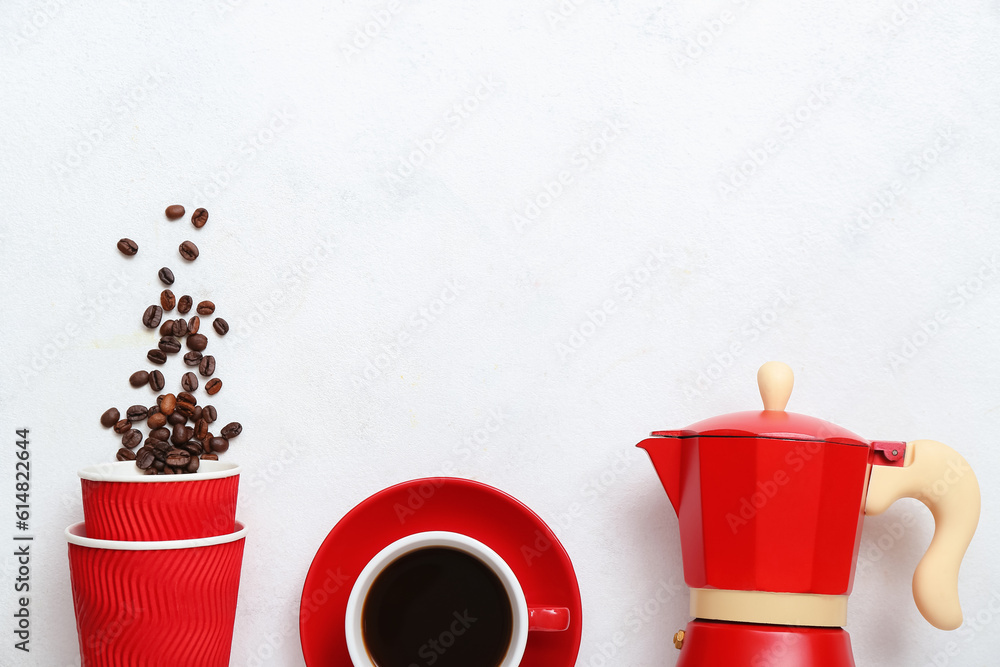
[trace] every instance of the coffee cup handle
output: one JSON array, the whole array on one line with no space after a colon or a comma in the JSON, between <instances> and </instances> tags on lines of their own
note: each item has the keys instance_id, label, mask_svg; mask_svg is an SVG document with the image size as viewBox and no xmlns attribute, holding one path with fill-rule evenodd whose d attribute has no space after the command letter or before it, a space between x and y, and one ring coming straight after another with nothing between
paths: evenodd
<instances>
[{"instance_id":1,"label":"coffee cup handle","mask_svg":"<svg viewBox=\"0 0 1000 667\"><path fill-rule=\"evenodd\" d=\"M528 610L528 626L529 631L547 632L557 632L569 630L570 622L570 609L563 607L530 607Z\"/></svg>"}]
</instances>

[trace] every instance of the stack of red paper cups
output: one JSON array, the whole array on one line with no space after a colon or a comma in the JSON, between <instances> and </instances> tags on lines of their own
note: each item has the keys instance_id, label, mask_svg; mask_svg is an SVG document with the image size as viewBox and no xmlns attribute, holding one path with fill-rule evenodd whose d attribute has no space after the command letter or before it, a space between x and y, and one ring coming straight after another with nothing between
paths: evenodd
<instances>
[{"instance_id":1,"label":"stack of red paper cups","mask_svg":"<svg viewBox=\"0 0 1000 667\"><path fill-rule=\"evenodd\" d=\"M67 528L71 584L83 667L141 665L155 666L222 667L229 665L246 528L235 520L240 467L232 463L205 460L196 474L145 475L130 461L89 466L79 471L82 483L84 520Z\"/></svg>"}]
</instances>

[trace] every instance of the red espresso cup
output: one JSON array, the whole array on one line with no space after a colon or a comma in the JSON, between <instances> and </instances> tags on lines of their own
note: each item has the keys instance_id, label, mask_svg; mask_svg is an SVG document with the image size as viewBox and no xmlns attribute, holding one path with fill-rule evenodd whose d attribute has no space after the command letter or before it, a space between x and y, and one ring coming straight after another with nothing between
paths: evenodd
<instances>
[{"instance_id":1,"label":"red espresso cup","mask_svg":"<svg viewBox=\"0 0 1000 667\"><path fill-rule=\"evenodd\" d=\"M123 667L139 665L150 667L225 667L229 665L246 529L240 522L231 534L188 540L131 542L99 540L88 537L82 521L66 529L72 590L83 667Z\"/></svg>"},{"instance_id":2,"label":"red espresso cup","mask_svg":"<svg viewBox=\"0 0 1000 667\"><path fill-rule=\"evenodd\" d=\"M240 469L236 463L204 460L197 473L176 475L145 475L131 460L87 466L78 472L81 479L84 516L88 537L101 540L145 541L184 540L230 534L234 531Z\"/></svg>"}]
</instances>

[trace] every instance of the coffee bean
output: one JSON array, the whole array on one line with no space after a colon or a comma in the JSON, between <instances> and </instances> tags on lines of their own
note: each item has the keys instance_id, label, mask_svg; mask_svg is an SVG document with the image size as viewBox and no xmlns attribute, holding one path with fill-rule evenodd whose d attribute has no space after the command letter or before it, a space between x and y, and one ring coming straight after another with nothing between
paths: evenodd
<instances>
[{"instance_id":1,"label":"coffee bean","mask_svg":"<svg viewBox=\"0 0 1000 667\"><path fill-rule=\"evenodd\" d=\"M131 386L137 388L142 386L148 382L149 378L149 373L144 370L140 370L133 373L129 378L129 382Z\"/></svg>"},{"instance_id":2,"label":"coffee bean","mask_svg":"<svg viewBox=\"0 0 1000 667\"><path fill-rule=\"evenodd\" d=\"M158 405L153 405L148 408L147 417L152 415L155 414L159 414L160 410Z\"/></svg>"},{"instance_id":3,"label":"coffee bean","mask_svg":"<svg viewBox=\"0 0 1000 667\"><path fill-rule=\"evenodd\" d=\"M162 426L151 431L149 435L150 439L165 441L170 437L171 430L165 427L166 426Z\"/></svg>"},{"instance_id":4,"label":"coffee bean","mask_svg":"<svg viewBox=\"0 0 1000 667\"><path fill-rule=\"evenodd\" d=\"M240 435L242 431L242 425L238 422L231 422L224 427L220 432L222 436L228 439L233 439Z\"/></svg>"},{"instance_id":5,"label":"coffee bean","mask_svg":"<svg viewBox=\"0 0 1000 667\"><path fill-rule=\"evenodd\" d=\"M199 366L200 361L203 357L201 352L195 351L191 351L186 353L183 357L184 363L188 366Z\"/></svg>"},{"instance_id":6,"label":"coffee bean","mask_svg":"<svg viewBox=\"0 0 1000 667\"><path fill-rule=\"evenodd\" d=\"M182 338L189 333L187 323L182 317L177 319L172 322L172 335L178 338Z\"/></svg>"},{"instance_id":7,"label":"coffee bean","mask_svg":"<svg viewBox=\"0 0 1000 667\"><path fill-rule=\"evenodd\" d=\"M193 439L179 446L180 449L183 449L188 452L193 456L198 456L204 452L204 445L197 439Z\"/></svg>"},{"instance_id":8,"label":"coffee bean","mask_svg":"<svg viewBox=\"0 0 1000 667\"><path fill-rule=\"evenodd\" d=\"M187 421L187 417L181 413L180 413L175 410L172 414L168 416L168 424L175 425L179 423L182 424Z\"/></svg>"},{"instance_id":9,"label":"coffee bean","mask_svg":"<svg viewBox=\"0 0 1000 667\"><path fill-rule=\"evenodd\" d=\"M203 351L207 346L208 339L201 333L187 336L187 347L194 351Z\"/></svg>"},{"instance_id":10,"label":"coffee bean","mask_svg":"<svg viewBox=\"0 0 1000 667\"><path fill-rule=\"evenodd\" d=\"M189 402L178 400L177 404L175 408L175 414L179 414L178 413L186 418L192 418L195 406Z\"/></svg>"},{"instance_id":11,"label":"coffee bean","mask_svg":"<svg viewBox=\"0 0 1000 667\"><path fill-rule=\"evenodd\" d=\"M142 442L142 432L132 429L123 434L121 441L122 446L129 449L133 449Z\"/></svg>"},{"instance_id":12,"label":"coffee bean","mask_svg":"<svg viewBox=\"0 0 1000 667\"><path fill-rule=\"evenodd\" d=\"M227 334L229 330L229 326L227 321L222 318L216 318L213 322L213 327L218 335L223 336Z\"/></svg>"},{"instance_id":13,"label":"coffee bean","mask_svg":"<svg viewBox=\"0 0 1000 667\"><path fill-rule=\"evenodd\" d=\"M205 388L205 392L209 395L215 395L221 390L222 386L222 381L217 378L213 378L206 383Z\"/></svg>"},{"instance_id":14,"label":"coffee bean","mask_svg":"<svg viewBox=\"0 0 1000 667\"><path fill-rule=\"evenodd\" d=\"M146 419L148 412L148 408L141 405L133 405L128 408L126 412L127 419L132 422L140 421Z\"/></svg>"},{"instance_id":15,"label":"coffee bean","mask_svg":"<svg viewBox=\"0 0 1000 667\"><path fill-rule=\"evenodd\" d=\"M173 448L169 441L169 435L168 438L163 440L155 439L151 441L149 446L154 450L154 455L162 459L168 451Z\"/></svg>"},{"instance_id":16,"label":"coffee bean","mask_svg":"<svg viewBox=\"0 0 1000 667\"><path fill-rule=\"evenodd\" d=\"M144 312L142 319L142 323L149 329L154 329L159 326L163 312L161 307L155 304L149 306Z\"/></svg>"},{"instance_id":17,"label":"coffee bean","mask_svg":"<svg viewBox=\"0 0 1000 667\"><path fill-rule=\"evenodd\" d=\"M200 326L200 318L196 315L191 317L189 321L187 326L189 334L195 334L199 332Z\"/></svg>"},{"instance_id":18,"label":"coffee bean","mask_svg":"<svg viewBox=\"0 0 1000 667\"><path fill-rule=\"evenodd\" d=\"M114 432L120 435L131 429L131 421L126 418L120 420L115 424L113 428Z\"/></svg>"},{"instance_id":19,"label":"coffee bean","mask_svg":"<svg viewBox=\"0 0 1000 667\"><path fill-rule=\"evenodd\" d=\"M186 466L188 463L191 457L190 453L181 449L172 449L167 454L166 463L171 466Z\"/></svg>"},{"instance_id":20,"label":"coffee bean","mask_svg":"<svg viewBox=\"0 0 1000 667\"><path fill-rule=\"evenodd\" d=\"M201 315L211 315L215 310L215 304L211 301L206 300L201 302L197 305L196 311Z\"/></svg>"},{"instance_id":21,"label":"coffee bean","mask_svg":"<svg viewBox=\"0 0 1000 667\"><path fill-rule=\"evenodd\" d=\"M168 416L172 415L175 409L176 403L176 398L174 394L170 393L164 395L162 400L160 401L159 406L162 413Z\"/></svg>"},{"instance_id":22,"label":"coffee bean","mask_svg":"<svg viewBox=\"0 0 1000 667\"><path fill-rule=\"evenodd\" d=\"M216 364L214 356L208 355L203 357L199 365L199 371L202 376L209 377L213 375L216 369Z\"/></svg>"},{"instance_id":23,"label":"coffee bean","mask_svg":"<svg viewBox=\"0 0 1000 667\"><path fill-rule=\"evenodd\" d=\"M173 309L175 305L175 297L173 293L170 289L166 289L161 292L160 299L161 306L165 312Z\"/></svg>"},{"instance_id":24,"label":"coffee bean","mask_svg":"<svg viewBox=\"0 0 1000 667\"><path fill-rule=\"evenodd\" d=\"M161 324L159 331L159 334L161 337L166 336L173 335L174 327L174 320L164 320Z\"/></svg>"},{"instance_id":25,"label":"coffee bean","mask_svg":"<svg viewBox=\"0 0 1000 667\"><path fill-rule=\"evenodd\" d=\"M155 414L151 415L147 418L147 427L152 430L164 427L167 422L167 416L160 413Z\"/></svg>"},{"instance_id":26,"label":"coffee bean","mask_svg":"<svg viewBox=\"0 0 1000 667\"><path fill-rule=\"evenodd\" d=\"M158 271L158 276L161 282L165 285L169 286L173 284L175 279L172 271L167 267L163 267Z\"/></svg>"},{"instance_id":27,"label":"coffee bean","mask_svg":"<svg viewBox=\"0 0 1000 667\"><path fill-rule=\"evenodd\" d=\"M160 391L164 388L165 382L163 374L158 370L153 370L149 375L148 382L150 388L154 391Z\"/></svg>"},{"instance_id":28,"label":"coffee bean","mask_svg":"<svg viewBox=\"0 0 1000 667\"><path fill-rule=\"evenodd\" d=\"M158 346L160 350L168 354L173 354L179 352L181 346L178 340L172 337L165 337L160 339Z\"/></svg>"},{"instance_id":29,"label":"coffee bean","mask_svg":"<svg viewBox=\"0 0 1000 667\"><path fill-rule=\"evenodd\" d=\"M136 453L136 458L135 458L137 467L141 470L149 469L154 463L155 459L150 449L143 449Z\"/></svg>"},{"instance_id":30,"label":"coffee bean","mask_svg":"<svg viewBox=\"0 0 1000 667\"><path fill-rule=\"evenodd\" d=\"M193 428L190 427L183 424L175 424L169 440L176 446L184 443L193 438L194 432Z\"/></svg>"},{"instance_id":31,"label":"coffee bean","mask_svg":"<svg viewBox=\"0 0 1000 667\"><path fill-rule=\"evenodd\" d=\"M185 473L191 474L195 473L199 470L200 466L200 460L196 455L192 455L185 469Z\"/></svg>"},{"instance_id":32,"label":"coffee bean","mask_svg":"<svg viewBox=\"0 0 1000 667\"><path fill-rule=\"evenodd\" d=\"M196 245L190 241L183 241L178 248L181 257L187 261L192 262L199 257L199 251Z\"/></svg>"},{"instance_id":33,"label":"coffee bean","mask_svg":"<svg viewBox=\"0 0 1000 667\"><path fill-rule=\"evenodd\" d=\"M198 418L194 427L195 439L201 440L205 438L208 432L208 424L203 418Z\"/></svg>"},{"instance_id":34,"label":"coffee bean","mask_svg":"<svg viewBox=\"0 0 1000 667\"><path fill-rule=\"evenodd\" d=\"M203 460L217 461L219 460L217 455L213 453L205 453L200 456L200 459Z\"/></svg>"},{"instance_id":35,"label":"coffee bean","mask_svg":"<svg viewBox=\"0 0 1000 667\"><path fill-rule=\"evenodd\" d=\"M107 428L114 426L119 420L120 416L119 409L112 407L105 411L100 418L101 425Z\"/></svg>"},{"instance_id":36,"label":"coffee bean","mask_svg":"<svg viewBox=\"0 0 1000 667\"><path fill-rule=\"evenodd\" d=\"M193 299L188 295L184 295L179 298L177 305L177 309L180 314L185 314L189 312L193 304Z\"/></svg>"},{"instance_id":37,"label":"coffee bean","mask_svg":"<svg viewBox=\"0 0 1000 667\"><path fill-rule=\"evenodd\" d=\"M183 206L178 204L174 204L167 207L165 211L166 216L170 221L176 220L184 216L185 210Z\"/></svg>"},{"instance_id":38,"label":"coffee bean","mask_svg":"<svg viewBox=\"0 0 1000 667\"><path fill-rule=\"evenodd\" d=\"M177 394L177 400L189 403L193 406L197 405L197 400L192 394L188 392L182 391Z\"/></svg>"},{"instance_id":39,"label":"coffee bean","mask_svg":"<svg viewBox=\"0 0 1000 667\"><path fill-rule=\"evenodd\" d=\"M156 458L156 453L154 453L154 458L153 467L156 471L160 473L164 472L165 467L165 462L160 458Z\"/></svg>"},{"instance_id":40,"label":"coffee bean","mask_svg":"<svg viewBox=\"0 0 1000 667\"><path fill-rule=\"evenodd\" d=\"M129 449L123 447L118 450L116 457L118 461L124 461L135 460L136 456L134 452Z\"/></svg>"},{"instance_id":41,"label":"coffee bean","mask_svg":"<svg viewBox=\"0 0 1000 667\"><path fill-rule=\"evenodd\" d=\"M125 256L132 256L136 255L138 248L137 244L132 240L127 238L123 238L118 241L117 246L118 250Z\"/></svg>"},{"instance_id":42,"label":"coffee bean","mask_svg":"<svg viewBox=\"0 0 1000 667\"><path fill-rule=\"evenodd\" d=\"M155 364L161 365L165 363L167 358L165 353L161 350L157 349L150 349L147 354L147 360Z\"/></svg>"},{"instance_id":43,"label":"coffee bean","mask_svg":"<svg viewBox=\"0 0 1000 667\"><path fill-rule=\"evenodd\" d=\"M215 407L211 405L205 405L202 417L208 424L215 422L217 418L217 411Z\"/></svg>"},{"instance_id":44,"label":"coffee bean","mask_svg":"<svg viewBox=\"0 0 1000 667\"><path fill-rule=\"evenodd\" d=\"M193 212L191 219L192 223L195 228L202 228L207 222L209 215L208 211L204 208L198 208Z\"/></svg>"},{"instance_id":45,"label":"coffee bean","mask_svg":"<svg viewBox=\"0 0 1000 667\"><path fill-rule=\"evenodd\" d=\"M209 449L214 453L220 454L226 452L229 448L229 440L224 437L216 437L209 441L210 445Z\"/></svg>"},{"instance_id":46,"label":"coffee bean","mask_svg":"<svg viewBox=\"0 0 1000 667\"><path fill-rule=\"evenodd\" d=\"M181 379L181 385L184 390L190 392L197 390L198 386L198 378L193 372L186 372Z\"/></svg>"}]
</instances>

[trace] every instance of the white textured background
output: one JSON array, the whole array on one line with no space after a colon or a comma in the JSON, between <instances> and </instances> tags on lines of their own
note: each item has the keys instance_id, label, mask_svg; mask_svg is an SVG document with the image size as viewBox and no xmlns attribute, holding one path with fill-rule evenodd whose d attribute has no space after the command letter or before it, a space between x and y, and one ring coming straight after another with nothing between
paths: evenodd
<instances>
[{"instance_id":1,"label":"white textured background","mask_svg":"<svg viewBox=\"0 0 1000 667\"><path fill-rule=\"evenodd\" d=\"M995 3L968 0L844 3L584 1L283 3L258 0L170 3L6 2L0 12L0 188L3 381L0 400L4 468L12 471L14 428L31 427L34 477L33 650L28 659L12 650L11 557L4 562L0 664L78 665L63 527L82 518L76 468L113 457L117 442L96 424L105 407L144 401L125 382L154 340L138 319L159 292L155 269L168 263L179 276L175 291L214 300L235 331L213 347L226 387L213 403L246 427L229 456L245 464L240 513L250 528L232 664L302 665L295 620L301 585L313 553L334 523L358 501L391 483L450 470L509 491L551 521L575 562L587 613L579 665L662 665L677 659L669 637L688 620L686 593L637 617L662 581L681 580L677 522L638 441L648 432L759 404L753 377L759 362L786 359L798 373L790 409L827 418L872 439L940 438L963 452L981 476L985 514L960 578L968 625L951 634L925 624L910 599L909 578L933 531L930 513L910 500L867 522L849 624L859 665L988 665L1000 649L998 490L1000 247L1000 14ZM165 204L209 207L212 219L202 231L162 218ZM3 534L13 533L12 472L1 475ZM182 267L175 246L189 236L202 248L197 264ZM122 235L137 240L141 254L127 261L114 248ZM479 435L492 410L506 415L501 429ZM442 310L436 300L449 283L459 295Z\"/></svg>"}]
</instances>

